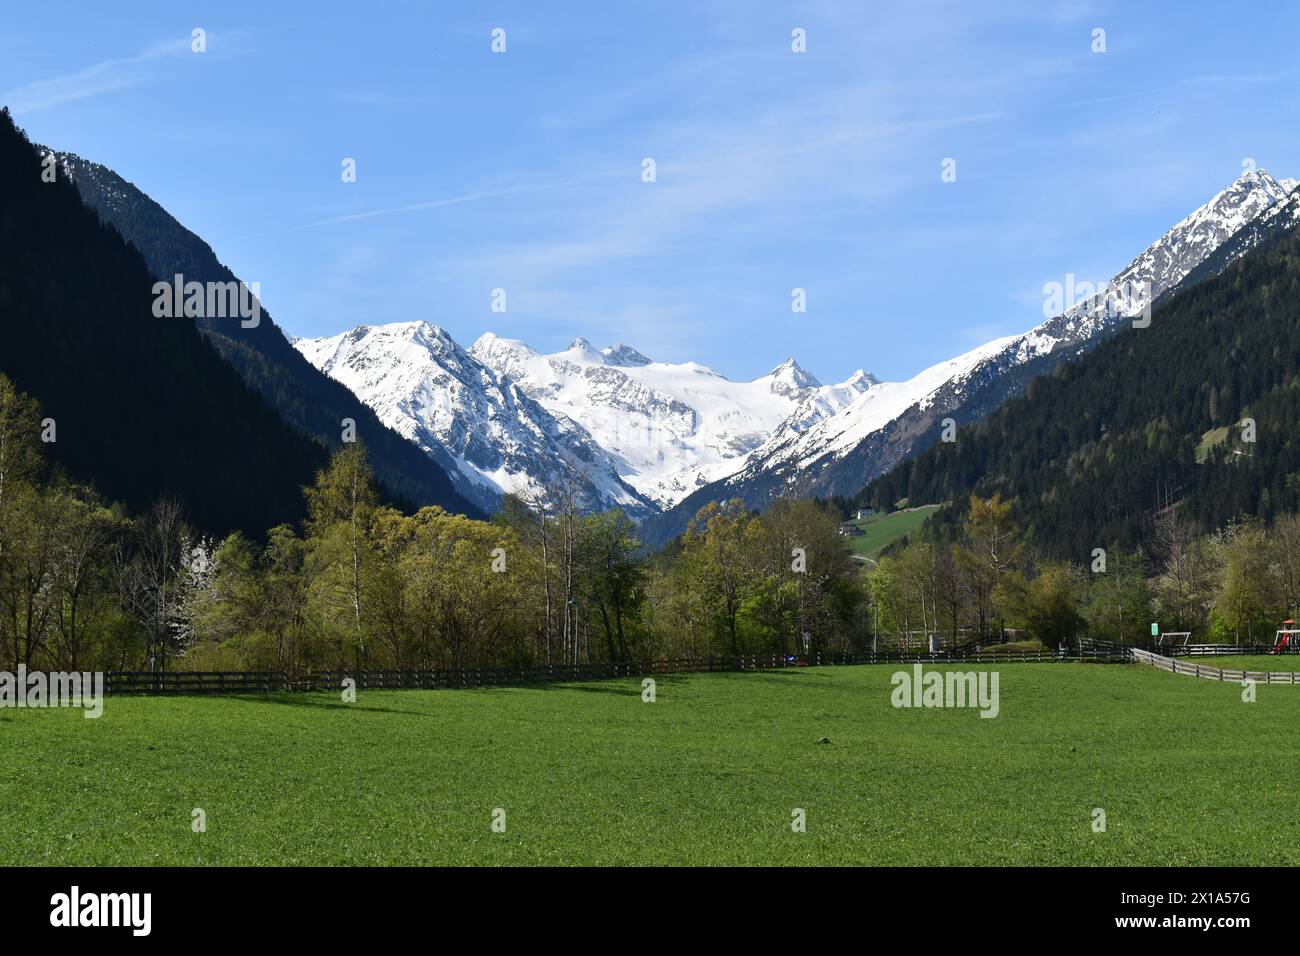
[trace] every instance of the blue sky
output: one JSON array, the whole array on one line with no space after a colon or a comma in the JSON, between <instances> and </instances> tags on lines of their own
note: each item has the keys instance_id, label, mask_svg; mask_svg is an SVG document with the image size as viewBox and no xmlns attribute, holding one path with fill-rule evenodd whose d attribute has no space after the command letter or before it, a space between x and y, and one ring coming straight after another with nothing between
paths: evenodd
<instances>
[{"instance_id":1,"label":"blue sky","mask_svg":"<svg viewBox=\"0 0 1300 956\"><path fill-rule=\"evenodd\" d=\"M993 337L1021 331L1041 321L1044 282L1108 278L1158 235L1239 175L1247 158L1278 176L1300 176L1294 37L1300 34L1300 4L1242 9L1208 3L592 2L223 3L10 4L0 36L0 97L33 139L111 166L199 233L245 281L257 281L273 318L293 335L325 335L364 323L428 319L467 345L488 329L554 351L581 334L599 345L625 342L660 360L699 360L736 379L759 375L790 355L827 383L861 368L896 379ZM340 182L342 158L357 159L358 182ZM807 289L807 313L790 312L792 288ZM208 52L190 52L192 28L207 30ZM507 290L507 313L490 312L492 288ZM807 53L791 52L793 28L806 30ZM491 30L506 30L506 53L491 52ZM641 182L643 158L656 160L657 182ZM1106 30L1106 53L1091 52L1093 29ZM956 182L941 182L943 159L956 159Z\"/></svg>"}]
</instances>

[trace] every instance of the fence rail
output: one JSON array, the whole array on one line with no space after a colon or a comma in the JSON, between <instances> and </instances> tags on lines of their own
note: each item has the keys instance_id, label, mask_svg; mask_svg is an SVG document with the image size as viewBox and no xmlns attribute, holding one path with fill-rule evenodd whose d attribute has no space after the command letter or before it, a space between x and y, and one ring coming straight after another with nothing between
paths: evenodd
<instances>
[{"instance_id":1,"label":"fence rail","mask_svg":"<svg viewBox=\"0 0 1300 956\"><path fill-rule=\"evenodd\" d=\"M170 671L166 672L105 672L105 692L115 694L161 694L230 693L269 692L285 689L285 674L276 672L199 672Z\"/></svg>"},{"instance_id":2,"label":"fence rail","mask_svg":"<svg viewBox=\"0 0 1300 956\"><path fill-rule=\"evenodd\" d=\"M1199 644L1195 645L1172 646L1159 648L1158 653L1170 657L1228 656L1239 655L1247 656L1266 655L1278 655L1287 656L1300 654L1300 647L1287 647L1275 651L1272 644Z\"/></svg>"},{"instance_id":3,"label":"fence rail","mask_svg":"<svg viewBox=\"0 0 1300 956\"><path fill-rule=\"evenodd\" d=\"M732 672L818 666L839 666L873 664L1014 663L1045 663L1071 661L1116 662L1130 659L1118 646L1089 645L1084 642L1069 650L1045 651L1003 650L975 647L957 655L951 652L925 653L887 652L853 654L769 655L745 655L737 657L680 658L637 662L562 664L513 668L485 667L380 669L324 671L301 674L282 672L215 672L211 671L109 672L104 675L106 694L230 694L338 690L349 677L358 689L436 689L531 685L682 673Z\"/></svg>"},{"instance_id":4,"label":"fence rail","mask_svg":"<svg viewBox=\"0 0 1300 956\"><path fill-rule=\"evenodd\" d=\"M1133 659L1168 672L1223 682L1228 681L1236 683L1249 679L1258 683L1281 684L1300 684L1300 673L1275 671L1249 671L1240 669L1222 668L1187 662L1138 648L1129 648Z\"/></svg>"},{"instance_id":5,"label":"fence rail","mask_svg":"<svg viewBox=\"0 0 1300 956\"><path fill-rule=\"evenodd\" d=\"M518 668L476 667L342 670L294 674L274 671L234 672L204 671L106 672L105 693L125 695L235 694L337 690L350 678L358 689L436 689L534 685L683 673L733 672L801 667L877 664L1040 663L1075 661L1094 663L1142 662L1168 672L1219 681L1300 684L1300 673L1219 668L1178 659L1182 657L1250 653L1257 648L1240 645L1189 645L1175 657L1143 646L1085 639L1054 651L1009 650L971 645L937 654L888 651L855 654L767 655L665 659L648 661L548 665Z\"/></svg>"}]
</instances>

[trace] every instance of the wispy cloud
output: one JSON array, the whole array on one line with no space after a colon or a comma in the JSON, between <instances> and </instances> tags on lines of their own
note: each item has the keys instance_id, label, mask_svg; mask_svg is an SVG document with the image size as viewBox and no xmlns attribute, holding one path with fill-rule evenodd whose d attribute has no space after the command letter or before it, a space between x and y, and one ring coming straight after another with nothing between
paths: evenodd
<instances>
[{"instance_id":1,"label":"wispy cloud","mask_svg":"<svg viewBox=\"0 0 1300 956\"><path fill-rule=\"evenodd\" d=\"M650 133L645 151L658 156L657 183L645 186L638 181L639 161L631 161L617 172L571 180L571 184L621 177L564 210L549 210L542 228L513 242L496 240L491 247L440 260L445 275L492 275L529 283L541 283L578 270L617 260L643 258L664 252L685 235L716 235L719 242L737 242L732 216L744 217L747 232L779 234L782 225L813 215L823 199L843 212L847 203L859 208L895 192L903 144L957 127L998 121L1004 114L995 110L943 116L905 117L888 115L891 91L881 88L838 88L814 99L806 98L727 118L675 120Z\"/></svg>"},{"instance_id":2,"label":"wispy cloud","mask_svg":"<svg viewBox=\"0 0 1300 956\"><path fill-rule=\"evenodd\" d=\"M107 59L71 73L28 83L0 94L0 103L7 105L15 115L29 114L71 102L99 96L139 85L151 77L150 66L160 61L190 52L190 39L186 37L156 43L135 55Z\"/></svg>"},{"instance_id":3,"label":"wispy cloud","mask_svg":"<svg viewBox=\"0 0 1300 956\"><path fill-rule=\"evenodd\" d=\"M488 198L513 194L519 191L514 189L503 189L476 192L447 198L417 202L400 206L374 209L327 218L291 227L281 231L286 232L294 232L359 221L380 217L447 207L473 202Z\"/></svg>"},{"instance_id":4,"label":"wispy cloud","mask_svg":"<svg viewBox=\"0 0 1300 956\"><path fill-rule=\"evenodd\" d=\"M585 184L617 174L617 171L606 171L576 178L487 189L440 199L420 201L398 206L371 209L327 218L287 228L279 232L294 232L394 215L404 214L459 205L487 199L520 195L559 189Z\"/></svg>"}]
</instances>

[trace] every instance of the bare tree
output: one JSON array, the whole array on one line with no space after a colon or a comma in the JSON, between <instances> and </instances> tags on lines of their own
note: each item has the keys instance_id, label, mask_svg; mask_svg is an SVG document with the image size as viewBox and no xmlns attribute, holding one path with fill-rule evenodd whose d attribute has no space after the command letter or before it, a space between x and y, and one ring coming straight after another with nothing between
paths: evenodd
<instances>
[{"instance_id":1,"label":"bare tree","mask_svg":"<svg viewBox=\"0 0 1300 956\"><path fill-rule=\"evenodd\" d=\"M185 519L183 506L176 499L164 498L156 502L141 520L132 548L119 559L123 596L130 611L141 625L146 635L146 651L151 667L166 671L169 652L178 651L178 625L188 573L187 557L191 534Z\"/></svg>"}]
</instances>

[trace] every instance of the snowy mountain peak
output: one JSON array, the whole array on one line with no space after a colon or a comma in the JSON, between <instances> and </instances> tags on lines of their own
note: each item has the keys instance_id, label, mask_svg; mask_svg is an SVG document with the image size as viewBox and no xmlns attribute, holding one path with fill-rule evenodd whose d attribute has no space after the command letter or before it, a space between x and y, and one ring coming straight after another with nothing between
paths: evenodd
<instances>
[{"instance_id":1,"label":"snowy mountain peak","mask_svg":"<svg viewBox=\"0 0 1300 956\"><path fill-rule=\"evenodd\" d=\"M786 395L792 397L799 397L804 390L820 388L821 384L815 377L800 367L792 356L770 371L769 376L772 380L771 389L774 393Z\"/></svg>"},{"instance_id":2,"label":"snowy mountain peak","mask_svg":"<svg viewBox=\"0 0 1300 956\"><path fill-rule=\"evenodd\" d=\"M397 335L404 335L412 342L445 353L457 353L465 354L464 351L444 329L437 325L424 320L408 322L382 328L391 328Z\"/></svg>"},{"instance_id":3,"label":"snowy mountain peak","mask_svg":"<svg viewBox=\"0 0 1300 956\"><path fill-rule=\"evenodd\" d=\"M581 357L584 360L604 363L605 356L600 352L584 337L579 336L572 340L565 352Z\"/></svg>"},{"instance_id":4,"label":"snowy mountain peak","mask_svg":"<svg viewBox=\"0 0 1300 956\"><path fill-rule=\"evenodd\" d=\"M620 367L638 367L651 364L651 360L635 349L625 344L619 344L602 350L607 364Z\"/></svg>"},{"instance_id":5,"label":"snowy mountain peak","mask_svg":"<svg viewBox=\"0 0 1300 956\"><path fill-rule=\"evenodd\" d=\"M1183 238L1190 232L1193 241L1204 235L1216 236L1220 241L1235 232L1265 209L1285 199L1291 189L1274 179L1265 169L1250 169L1243 172L1237 179L1208 202L1171 228L1152 248ZM1209 234L1200 232L1200 227L1209 227L1214 231Z\"/></svg>"},{"instance_id":6,"label":"snowy mountain peak","mask_svg":"<svg viewBox=\"0 0 1300 956\"><path fill-rule=\"evenodd\" d=\"M1237 179L1202 208L1212 216L1224 213L1231 217L1235 211L1243 206L1250 207L1258 203L1267 208L1286 199L1288 190L1264 169L1250 169L1243 172Z\"/></svg>"},{"instance_id":7,"label":"snowy mountain peak","mask_svg":"<svg viewBox=\"0 0 1300 956\"><path fill-rule=\"evenodd\" d=\"M524 342L499 336L488 331L476 340L468 351L471 356L499 374L509 376L513 370L536 357L537 353Z\"/></svg>"},{"instance_id":8,"label":"snowy mountain peak","mask_svg":"<svg viewBox=\"0 0 1300 956\"><path fill-rule=\"evenodd\" d=\"M862 369L857 369L843 385L857 391L864 391L874 385L879 384L879 379Z\"/></svg>"},{"instance_id":9,"label":"snowy mountain peak","mask_svg":"<svg viewBox=\"0 0 1300 956\"><path fill-rule=\"evenodd\" d=\"M530 355L536 354L533 349L523 342L519 340L505 338L490 332L485 332L474 342L469 350L471 354L478 356L480 352L488 353L498 351L508 351L519 352Z\"/></svg>"},{"instance_id":10,"label":"snowy mountain peak","mask_svg":"<svg viewBox=\"0 0 1300 956\"><path fill-rule=\"evenodd\" d=\"M1273 177L1263 168L1253 168L1244 170L1233 185L1252 186L1263 190L1277 198L1281 198L1291 191L1292 186L1288 188L1288 183L1294 183L1294 180L1278 180Z\"/></svg>"}]
</instances>

